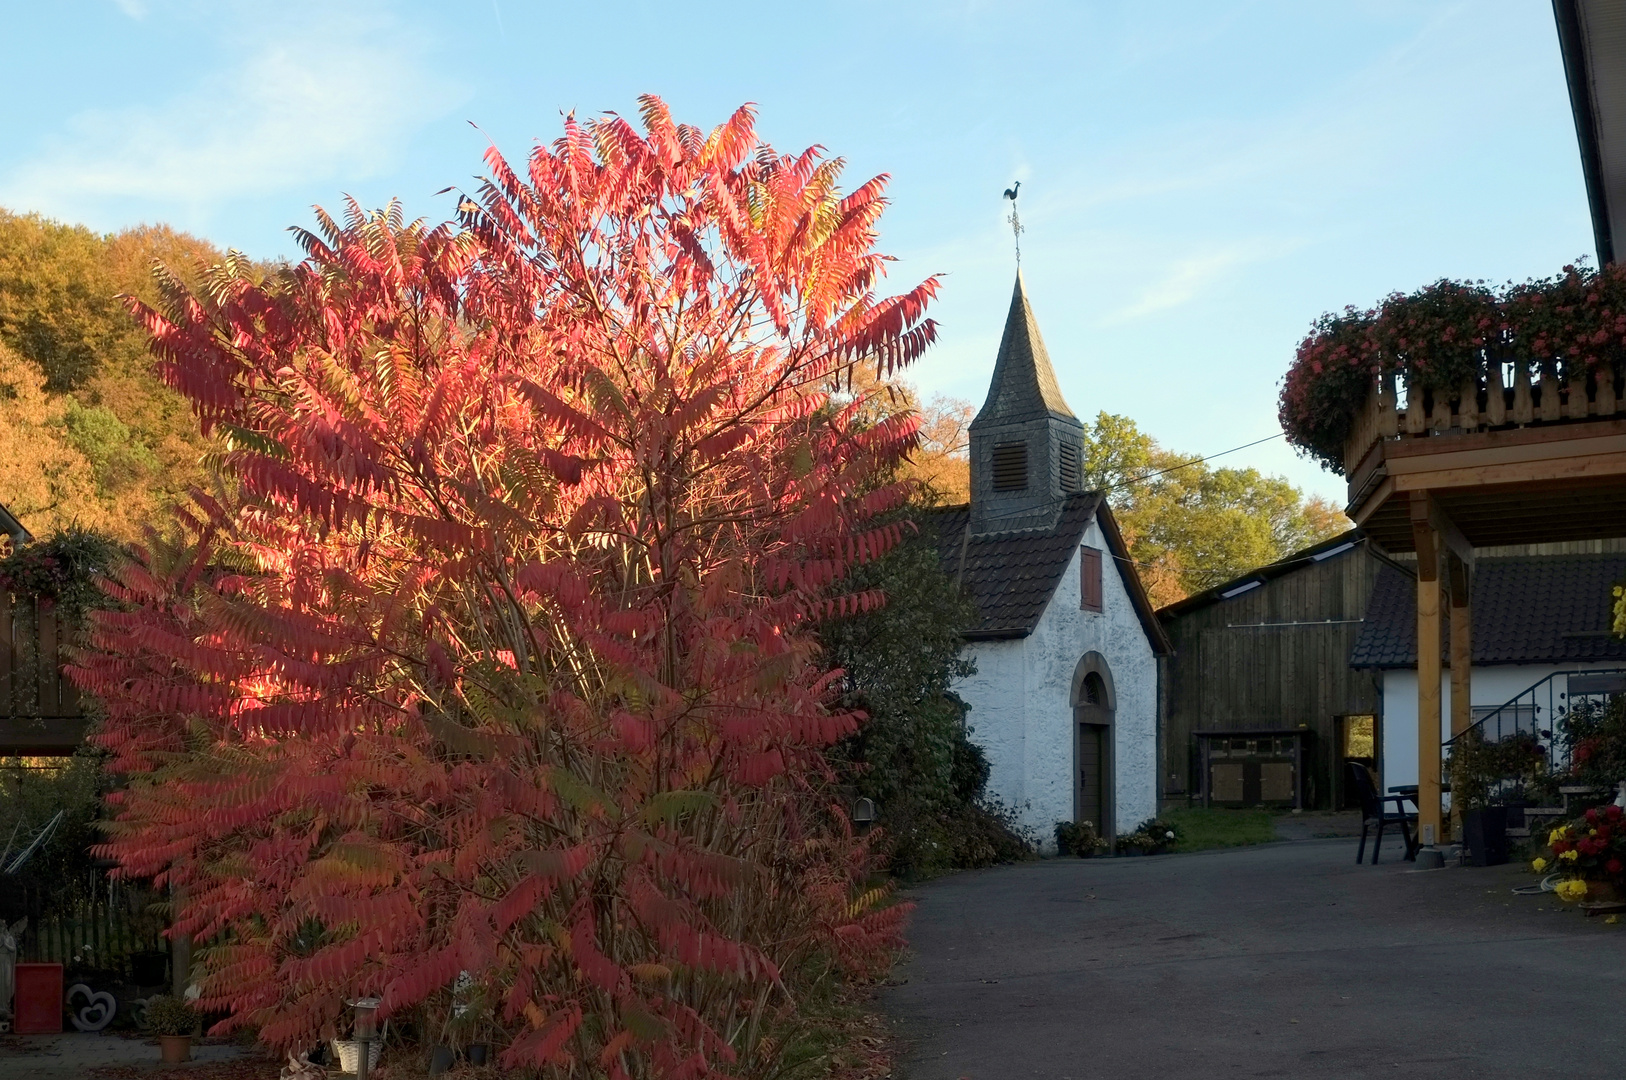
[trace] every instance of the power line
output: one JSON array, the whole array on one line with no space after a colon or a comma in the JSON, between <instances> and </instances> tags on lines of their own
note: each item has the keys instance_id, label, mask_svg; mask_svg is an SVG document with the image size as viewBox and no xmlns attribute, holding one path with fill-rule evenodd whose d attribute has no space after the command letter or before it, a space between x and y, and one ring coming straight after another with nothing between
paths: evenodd
<instances>
[{"instance_id":1,"label":"power line","mask_svg":"<svg viewBox=\"0 0 1626 1080\"><path fill-rule=\"evenodd\" d=\"M1283 437L1284 431L1216 453L1198 457L1179 464L1126 479L1091 490L1102 493L1137 484L1156 477L1224 456ZM993 520L1016 517L1023 517L1041 512L1038 507L983 515L986 520ZM1067 493L1050 503L1065 501L1072 493Z\"/></svg>"},{"instance_id":2,"label":"power line","mask_svg":"<svg viewBox=\"0 0 1626 1080\"><path fill-rule=\"evenodd\" d=\"M1285 432L1278 433L1210 455L1198 457L1180 464L1127 479L1100 489L1106 491L1142 482L1149 479L1234 453L1282 437Z\"/></svg>"}]
</instances>

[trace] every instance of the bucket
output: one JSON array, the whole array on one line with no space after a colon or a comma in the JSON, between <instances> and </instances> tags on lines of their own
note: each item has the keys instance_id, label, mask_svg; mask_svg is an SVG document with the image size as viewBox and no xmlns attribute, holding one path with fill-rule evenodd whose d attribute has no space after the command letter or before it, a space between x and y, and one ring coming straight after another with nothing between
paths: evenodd
<instances>
[{"instance_id":1,"label":"bucket","mask_svg":"<svg viewBox=\"0 0 1626 1080\"><path fill-rule=\"evenodd\" d=\"M332 1040L330 1044L334 1056L338 1063L340 1072L350 1074L357 1074L360 1058L360 1043L355 1040ZM369 1073L377 1067L382 1051L382 1039L374 1038L368 1044L368 1057Z\"/></svg>"}]
</instances>

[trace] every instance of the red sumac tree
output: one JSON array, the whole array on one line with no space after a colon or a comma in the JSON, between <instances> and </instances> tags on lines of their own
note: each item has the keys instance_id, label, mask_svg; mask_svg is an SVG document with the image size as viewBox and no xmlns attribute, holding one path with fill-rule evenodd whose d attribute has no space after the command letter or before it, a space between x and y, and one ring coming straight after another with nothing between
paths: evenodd
<instances>
[{"instance_id":1,"label":"red sumac tree","mask_svg":"<svg viewBox=\"0 0 1626 1080\"><path fill-rule=\"evenodd\" d=\"M490 1004L507 1064L578 1077L764 1075L778 1067L802 988L831 965L873 970L897 942L901 912L864 889L868 854L831 802L821 751L858 721L829 707L833 679L809 632L814 620L881 602L841 588L846 569L889 549L898 528L872 523L908 495L886 477L914 442L916 420L822 391L850 364L907 365L932 342L934 278L899 296L878 295L885 259L873 250L884 177L842 194L837 161L760 146L748 108L709 133L678 124L655 98L643 101L643 132L616 116L576 123L516 170L492 150L487 180L460 203L458 223L434 227L356 208L301 237L307 261L264 280L233 256L193 294L170 281L163 312L131 304L150 331L160 371L222 443L221 484L114 576L120 610L102 615L73 676L107 704L100 742L134 781L117 798L109 852L129 875L153 876L175 888L177 930L202 941L202 1003L286 1049L313 1041L342 1022L347 997L381 995L385 1013L444 1021L475 996Z\"/></svg>"}]
</instances>

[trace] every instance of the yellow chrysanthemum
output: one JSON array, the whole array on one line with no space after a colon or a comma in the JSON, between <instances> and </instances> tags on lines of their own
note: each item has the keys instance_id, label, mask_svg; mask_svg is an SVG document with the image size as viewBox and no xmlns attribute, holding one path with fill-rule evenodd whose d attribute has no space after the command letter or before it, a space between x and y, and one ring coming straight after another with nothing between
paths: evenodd
<instances>
[{"instance_id":1,"label":"yellow chrysanthemum","mask_svg":"<svg viewBox=\"0 0 1626 1080\"><path fill-rule=\"evenodd\" d=\"M1587 895L1588 889L1587 882L1573 879L1559 883L1555 890L1560 899L1569 902L1579 901Z\"/></svg>"},{"instance_id":2,"label":"yellow chrysanthemum","mask_svg":"<svg viewBox=\"0 0 1626 1080\"><path fill-rule=\"evenodd\" d=\"M1559 826L1550 832L1548 840L1549 846L1565 839L1567 834L1567 827L1563 826Z\"/></svg>"},{"instance_id":3,"label":"yellow chrysanthemum","mask_svg":"<svg viewBox=\"0 0 1626 1080\"><path fill-rule=\"evenodd\" d=\"M1535 872L1539 873L1545 870L1548 864L1544 858L1538 857L1532 861L1532 867Z\"/></svg>"},{"instance_id":4,"label":"yellow chrysanthemum","mask_svg":"<svg viewBox=\"0 0 1626 1080\"><path fill-rule=\"evenodd\" d=\"M1572 849L1564 852L1559 855L1560 860L1575 862L1579 858L1579 854L1576 850Z\"/></svg>"}]
</instances>

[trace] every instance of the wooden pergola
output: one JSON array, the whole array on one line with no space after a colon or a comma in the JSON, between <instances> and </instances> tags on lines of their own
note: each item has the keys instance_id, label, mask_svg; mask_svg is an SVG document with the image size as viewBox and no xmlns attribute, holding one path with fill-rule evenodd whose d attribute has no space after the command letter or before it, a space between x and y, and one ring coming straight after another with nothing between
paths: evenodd
<instances>
[{"instance_id":1,"label":"wooden pergola","mask_svg":"<svg viewBox=\"0 0 1626 1080\"><path fill-rule=\"evenodd\" d=\"M1392 374L1373 386L1344 446L1344 474L1349 480L1348 514L1380 548L1417 554L1419 825L1424 843L1443 841L1441 705L1443 622L1450 617L1451 735L1470 727L1470 595L1476 547L1626 537L1626 371L1603 368L1561 379L1556 365L1544 362L1533 377L1531 364L1490 351L1475 376L1451 393L1396 386ZM1612 0L1554 0L1554 9L1600 265L1612 263L1626 243L1626 17Z\"/></svg>"},{"instance_id":2,"label":"wooden pergola","mask_svg":"<svg viewBox=\"0 0 1626 1080\"><path fill-rule=\"evenodd\" d=\"M1419 827L1424 844L1444 841L1447 830L1442 808L1442 630L1447 609L1450 621L1451 735L1470 727L1471 585L1476 547L1626 536L1626 401L1609 375L1562 382L1544 376L1533 382L1527 365L1514 365L1513 386L1503 386L1503 363L1494 358L1454 398L1413 388L1400 408L1391 375L1375 387L1345 446L1345 474L1349 480L1348 514L1378 546L1393 552L1417 553Z\"/></svg>"}]
</instances>

